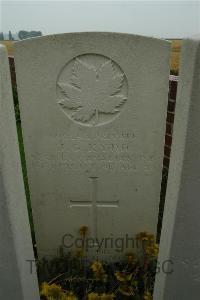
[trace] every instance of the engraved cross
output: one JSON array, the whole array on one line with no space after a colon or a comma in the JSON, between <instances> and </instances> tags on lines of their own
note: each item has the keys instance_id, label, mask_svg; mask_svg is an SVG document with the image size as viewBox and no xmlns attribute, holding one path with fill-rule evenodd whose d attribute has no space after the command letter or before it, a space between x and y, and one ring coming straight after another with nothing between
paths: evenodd
<instances>
[{"instance_id":1,"label":"engraved cross","mask_svg":"<svg viewBox=\"0 0 200 300\"><path fill-rule=\"evenodd\" d=\"M118 200L110 201L102 201L98 200L98 177L94 176L89 178L91 182L90 198L91 199L87 201L75 200L70 200L70 207L92 207L92 211L93 211L92 215L93 219L93 231L94 237L97 237L97 231L98 233L97 224L97 208L100 207L106 207L104 208L111 207L117 207L119 206L119 202Z\"/></svg>"}]
</instances>

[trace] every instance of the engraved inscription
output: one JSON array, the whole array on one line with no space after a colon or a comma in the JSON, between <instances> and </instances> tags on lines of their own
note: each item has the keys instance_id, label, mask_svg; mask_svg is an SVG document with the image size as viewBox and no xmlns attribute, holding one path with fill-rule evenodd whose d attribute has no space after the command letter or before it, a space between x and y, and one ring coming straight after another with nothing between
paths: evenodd
<instances>
[{"instance_id":1,"label":"engraved inscription","mask_svg":"<svg viewBox=\"0 0 200 300\"><path fill-rule=\"evenodd\" d=\"M37 152L31 156L32 163L34 168L48 166L54 170L58 168L59 170L63 168L68 170L75 171L95 172L96 170L100 170L108 172L132 172L136 173L141 172L145 175L149 175L153 173L153 168L155 159L155 155L152 151L146 154L140 151L136 151L135 146L135 133L130 131L124 132L101 132L101 135L96 128L94 134L83 133L72 136L61 135L48 137L48 142L49 146L48 150L50 153L44 153L43 151ZM46 145L45 139L41 145L42 147ZM57 151L55 151L55 143L57 146Z\"/></svg>"},{"instance_id":2,"label":"engraved inscription","mask_svg":"<svg viewBox=\"0 0 200 300\"><path fill-rule=\"evenodd\" d=\"M122 107L127 100L127 80L125 74L115 62L107 57L95 54L85 54L76 57L65 66L60 75L57 82L58 102L61 108L70 119L83 125L92 126L101 125L113 120L117 116L118 116Z\"/></svg>"}]
</instances>

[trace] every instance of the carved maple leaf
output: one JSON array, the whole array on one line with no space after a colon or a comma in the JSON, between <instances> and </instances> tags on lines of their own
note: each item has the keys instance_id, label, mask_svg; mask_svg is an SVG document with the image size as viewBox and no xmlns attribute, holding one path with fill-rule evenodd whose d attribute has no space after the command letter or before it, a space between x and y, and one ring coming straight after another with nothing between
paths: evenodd
<instances>
[{"instance_id":1,"label":"carved maple leaf","mask_svg":"<svg viewBox=\"0 0 200 300\"><path fill-rule=\"evenodd\" d=\"M126 101L126 97L120 93L124 80L124 75L114 71L112 60L108 60L102 64L98 70L92 65L86 63L78 59L76 59L72 70L72 74L70 83L58 83L62 96L64 97L59 103L62 107L75 110L74 114L72 115L73 119L78 121L85 122L89 121L96 114L96 123L98 123L98 119L99 113L113 114L119 111L118 108L120 106Z\"/></svg>"}]
</instances>

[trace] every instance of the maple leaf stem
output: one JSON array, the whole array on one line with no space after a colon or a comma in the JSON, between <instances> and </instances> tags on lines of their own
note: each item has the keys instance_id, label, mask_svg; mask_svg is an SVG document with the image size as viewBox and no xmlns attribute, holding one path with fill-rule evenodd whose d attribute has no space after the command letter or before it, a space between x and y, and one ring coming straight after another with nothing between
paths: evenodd
<instances>
[{"instance_id":1,"label":"maple leaf stem","mask_svg":"<svg viewBox=\"0 0 200 300\"><path fill-rule=\"evenodd\" d=\"M96 109L95 111L95 115L96 121L95 119L95 124L98 124L99 120L99 116L98 109Z\"/></svg>"}]
</instances>

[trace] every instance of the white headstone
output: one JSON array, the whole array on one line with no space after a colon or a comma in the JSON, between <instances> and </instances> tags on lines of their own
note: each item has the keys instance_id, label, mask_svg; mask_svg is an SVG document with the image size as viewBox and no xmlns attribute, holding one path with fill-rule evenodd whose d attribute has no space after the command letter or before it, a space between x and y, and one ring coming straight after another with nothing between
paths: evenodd
<instances>
[{"instance_id":1,"label":"white headstone","mask_svg":"<svg viewBox=\"0 0 200 300\"><path fill-rule=\"evenodd\" d=\"M154 293L154 299L158 300L179 299L183 300L194 299L199 299L200 291L200 203L199 199L200 191L200 39L198 40L185 40L182 45L182 54L179 80L178 87L176 109L171 158L165 208L162 229L160 249L158 261L161 269L157 275Z\"/></svg>"},{"instance_id":2,"label":"white headstone","mask_svg":"<svg viewBox=\"0 0 200 300\"><path fill-rule=\"evenodd\" d=\"M30 263L26 260L34 260L27 209L21 168L15 120L9 70L7 54L4 46L0 45L0 138L1 142L0 147L0 235L1 239L0 244L0 299L8 300L12 299L21 300L34 300L39 299L39 295L37 285L36 275L34 267L31 274Z\"/></svg>"},{"instance_id":3,"label":"white headstone","mask_svg":"<svg viewBox=\"0 0 200 300\"><path fill-rule=\"evenodd\" d=\"M114 243L111 247L111 241L101 246L107 255L117 253L116 238L123 238L125 252L132 247L132 241L126 246L127 238L133 238L136 233L145 230L156 233L161 177L168 92L169 60L170 45L167 41L132 35L109 33L74 33L43 37L16 43L15 48L15 57L20 105L28 172L39 256L55 254L65 235L74 235L65 240L65 246L73 243L80 227L84 225L90 227L90 236L99 239L111 238Z\"/></svg>"}]
</instances>

